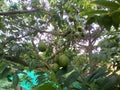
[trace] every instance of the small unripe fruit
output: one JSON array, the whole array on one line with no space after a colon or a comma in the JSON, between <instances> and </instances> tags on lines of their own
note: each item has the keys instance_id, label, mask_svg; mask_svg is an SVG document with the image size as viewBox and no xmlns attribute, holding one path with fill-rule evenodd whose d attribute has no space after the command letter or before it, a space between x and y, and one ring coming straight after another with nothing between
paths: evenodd
<instances>
[{"instance_id":1,"label":"small unripe fruit","mask_svg":"<svg viewBox=\"0 0 120 90\"><path fill-rule=\"evenodd\" d=\"M59 69L59 65L56 63L55 62L52 66L52 70L55 72L57 72Z\"/></svg>"},{"instance_id":2,"label":"small unripe fruit","mask_svg":"<svg viewBox=\"0 0 120 90\"><path fill-rule=\"evenodd\" d=\"M67 66L69 62L69 58L65 55L64 54L60 56L59 57L59 61L58 62L61 67L66 67Z\"/></svg>"},{"instance_id":3,"label":"small unripe fruit","mask_svg":"<svg viewBox=\"0 0 120 90\"><path fill-rule=\"evenodd\" d=\"M47 47L45 43L42 41L41 41L38 46L39 51L43 52L46 51Z\"/></svg>"}]
</instances>

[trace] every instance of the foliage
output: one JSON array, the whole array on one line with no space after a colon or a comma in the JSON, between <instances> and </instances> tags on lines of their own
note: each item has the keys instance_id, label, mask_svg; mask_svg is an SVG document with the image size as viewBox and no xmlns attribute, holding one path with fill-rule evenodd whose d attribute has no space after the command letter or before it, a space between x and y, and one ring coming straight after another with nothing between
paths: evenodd
<instances>
[{"instance_id":1,"label":"foliage","mask_svg":"<svg viewBox=\"0 0 120 90\"><path fill-rule=\"evenodd\" d=\"M0 3L0 50L1 48L0 55L0 79L3 79L7 77L9 81L11 81L10 76L12 77L13 88L16 88L17 85L20 85L27 90L34 89L47 89L70 90L114 90L119 90L120 86L120 76L117 72L119 71L120 67L120 33L119 29L120 17L120 9L119 11L120 1L118 0L29 0L20 0L16 1L8 0L1 0Z\"/></svg>"},{"instance_id":2,"label":"foliage","mask_svg":"<svg viewBox=\"0 0 120 90\"><path fill-rule=\"evenodd\" d=\"M119 10L120 4L119 0L110 1L104 0L99 0L91 2L94 4L97 4L97 8L99 9L91 11L90 12L86 12L90 17L87 23L90 24L94 22L95 22L109 30L111 27L112 26L114 26L117 30L119 27L119 22L120 24L119 20L120 22L119 18L119 14L120 14Z\"/></svg>"}]
</instances>

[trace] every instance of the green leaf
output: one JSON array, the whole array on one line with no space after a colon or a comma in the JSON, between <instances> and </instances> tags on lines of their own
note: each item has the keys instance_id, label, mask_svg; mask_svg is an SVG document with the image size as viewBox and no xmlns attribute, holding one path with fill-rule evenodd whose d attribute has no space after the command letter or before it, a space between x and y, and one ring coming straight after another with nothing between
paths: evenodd
<instances>
[{"instance_id":1,"label":"green leaf","mask_svg":"<svg viewBox=\"0 0 120 90\"><path fill-rule=\"evenodd\" d=\"M109 11L101 10L92 10L88 11L85 11L81 12L82 17L84 15L90 16L89 17L94 15L101 14L107 14L108 12Z\"/></svg>"},{"instance_id":2,"label":"green leaf","mask_svg":"<svg viewBox=\"0 0 120 90\"><path fill-rule=\"evenodd\" d=\"M64 83L67 87L69 85L72 83L77 80L78 76L79 76L78 72L75 71L69 75L66 79Z\"/></svg>"},{"instance_id":3,"label":"green leaf","mask_svg":"<svg viewBox=\"0 0 120 90\"><path fill-rule=\"evenodd\" d=\"M112 17L108 15L104 15L104 16L99 17L98 16L97 21L100 26L104 26L107 30L111 30L110 29L113 24Z\"/></svg>"},{"instance_id":4,"label":"green leaf","mask_svg":"<svg viewBox=\"0 0 120 90\"><path fill-rule=\"evenodd\" d=\"M54 88L53 85L50 83L46 83L46 84L38 86L35 90L56 90L55 86Z\"/></svg>"},{"instance_id":5,"label":"green leaf","mask_svg":"<svg viewBox=\"0 0 120 90\"><path fill-rule=\"evenodd\" d=\"M29 69L32 70L35 68L35 63L32 59L29 63Z\"/></svg>"},{"instance_id":6,"label":"green leaf","mask_svg":"<svg viewBox=\"0 0 120 90\"><path fill-rule=\"evenodd\" d=\"M115 74L114 74L112 75L111 75L106 78L108 82L105 82L104 80L104 87L103 85L104 90L113 90L117 82L117 78Z\"/></svg>"},{"instance_id":7,"label":"green leaf","mask_svg":"<svg viewBox=\"0 0 120 90\"><path fill-rule=\"evenodd\" d=\"M18 84L19 80L19 78L17 74L15 73L13 76L13 87L16 88Z\"/></svg>"},{"instance_id":8,"label":"green leaf","mask_svg":"<svg viewBox=\"0 0 120 90\"><path fill-rule=\"evenodd\" d=\"M99 1L94 1L91 3L97 4L101 6L103 6L109 9L114 10L118 9L120 6L119 4L112 1L107 1L101 0Z\"/></svg>"},{"instance_id":9,"label":"green leaf","mask_svg":"<svg viewBox=\"0 0 120 90\"><path fill-rule=\"evenodd\" d=\"M94 16L90 17L87 21L86 24L89 25L96 21L96 16Z\"/></svg>"},{"instance_id":10,"label":"green leaf","mask_svg":"<svg viewBox=\"0 0 120 90\"><path fill-rule=\"evenodd\" d=\"M95 83L100 86L103 86L104 85L103 81L104 83L105 78L101 77L95 80L97 81Z\"/></svg>"},{"instance_id":11,"label":"green leaf","mask_svg":"<svg viewBox=\"0 0 120 90\"><path fill-rule=\"evenodd\" d=\"M94 71L90 77L88 78L88 82L92 82L96 79L100 77L102 77L107 73L105 71L107 70L104 68L99 68L99 69Z\"/></svg>"},{"instance_id":12,"label":"green leaf","mask_svg":"<svg viewBox=\"0 0 120 90\"><path fill-rule=\"evenodd\" d=\"M2 73L2 77L7 77L7 76L9 73L11 69L6 67Z\"/></svg>"},{"instance_id":13,"label":"green leaf","mask_svg":"<svg viewBox=\"0 0 120 90\"><path fill-rule=\"evenodd\" d=\"M9 64L3 64L1 65L0 66L0 72L4 72L3 71L7 66Z\"/></svg>"},{"instance_id":14,"label":"green leaf","mask_svg":"<svg viewBox=\"0 0 120 90\"><path fill-rule=\"evenodd\" d=\"M101 69L99 72L92 77L91 81L103 76L106 74L105 69Z\"/></svg>"},{"instance_id":15,"label":"green leaf","mask_svg":"<svg viewBox=\"0 0 120 90\"><path fill-rule=\"evenodd\" d=\"M63 90L68 90L68 88L66 87L64 87Z\"/></svg>"},{"instance_id":16,"label":"green leaf","mask_svg":"<svg viewBox=\"0 0 120 90\"><path fill-rule=\"evenodd\" d=\"M62 68L64 69L60 69L58 72L57 70L56 77L59 78L63 75L67 73L67 69L66 68Z\"/></svg>"},{"instance_id":17,"label":"green leaf","mask_svg":"<svg viewBox=\"0 0 120 90\"><path fill-rule=\"evenodd\" d=\"M117 29L118 29L120 22L120 12L114 12L116 13L112 13L111 18L112 16L113 26Z\"/></svg>"},{"instance_id":18,"label":"green leaf","mask_svg":"<svg viewBox=\"0 0 120 90\"><path fill-rule=\"evenodd\" d=\"M73 88L81 90L79 89L83 88L81 87L79 82L73 82L72 84Z\"/></svg>"}]
</instances>

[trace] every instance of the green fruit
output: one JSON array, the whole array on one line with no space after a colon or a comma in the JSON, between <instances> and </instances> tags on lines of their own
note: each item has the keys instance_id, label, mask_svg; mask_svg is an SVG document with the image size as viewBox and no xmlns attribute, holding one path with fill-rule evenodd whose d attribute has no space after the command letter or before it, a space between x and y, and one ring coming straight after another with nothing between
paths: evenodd
<instances>
[{"instance_id":1,"label":"green fruit","mask_svg":"<svg viewBox=\"0 0 120 90\"><path fill-rule=\"evenodd\" d=\"M42 41L41 41L38 46L38 49L42 52L46 51L47 45Z\"/></svg>"},{"instance_id":2,"label":"green fruit","mask_svg":"<svg viewBox=\"0 0 120 90\"><path fill-rule=\"evenodd\" d=\"M65 55L64 54L60 56L59 57L59 61L58 62L61 67L66 67L67 66L69 62L69 58Z\"/></svg>"},{"instance_id":3,"label":"green fruit","mask_svg":"<svg viewBox=\"0 0 120 90\"><path fill-rule=\"evenodd\" d=\"M52 66L52 70L55 72L57 72L59 69L59 65L56 63L55 62Z\"/></svg>"}]
</instances>

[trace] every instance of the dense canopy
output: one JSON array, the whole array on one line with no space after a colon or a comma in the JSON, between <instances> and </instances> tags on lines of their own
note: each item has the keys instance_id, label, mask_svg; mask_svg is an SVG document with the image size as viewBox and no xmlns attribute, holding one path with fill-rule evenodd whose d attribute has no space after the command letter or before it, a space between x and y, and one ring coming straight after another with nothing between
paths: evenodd
<instances>
[{"instance_id":1,"label":"dense canopy","mask_svg":"<svg viewBox=\"0 0 120 90\"><path fill-rule=\"evenodd\" d=\"M0 82L6 78L7 78L7 82L9 81L13 83L7 86L8 87L16 89L17 85L18 85L27 90L39 90L43 89L56 90L113 90L120 90L120 26L120 0L1 0L0 3ZM5 89L6 87L2 87L0 85L0 89Z\"/></svg>"}]
</instances>

